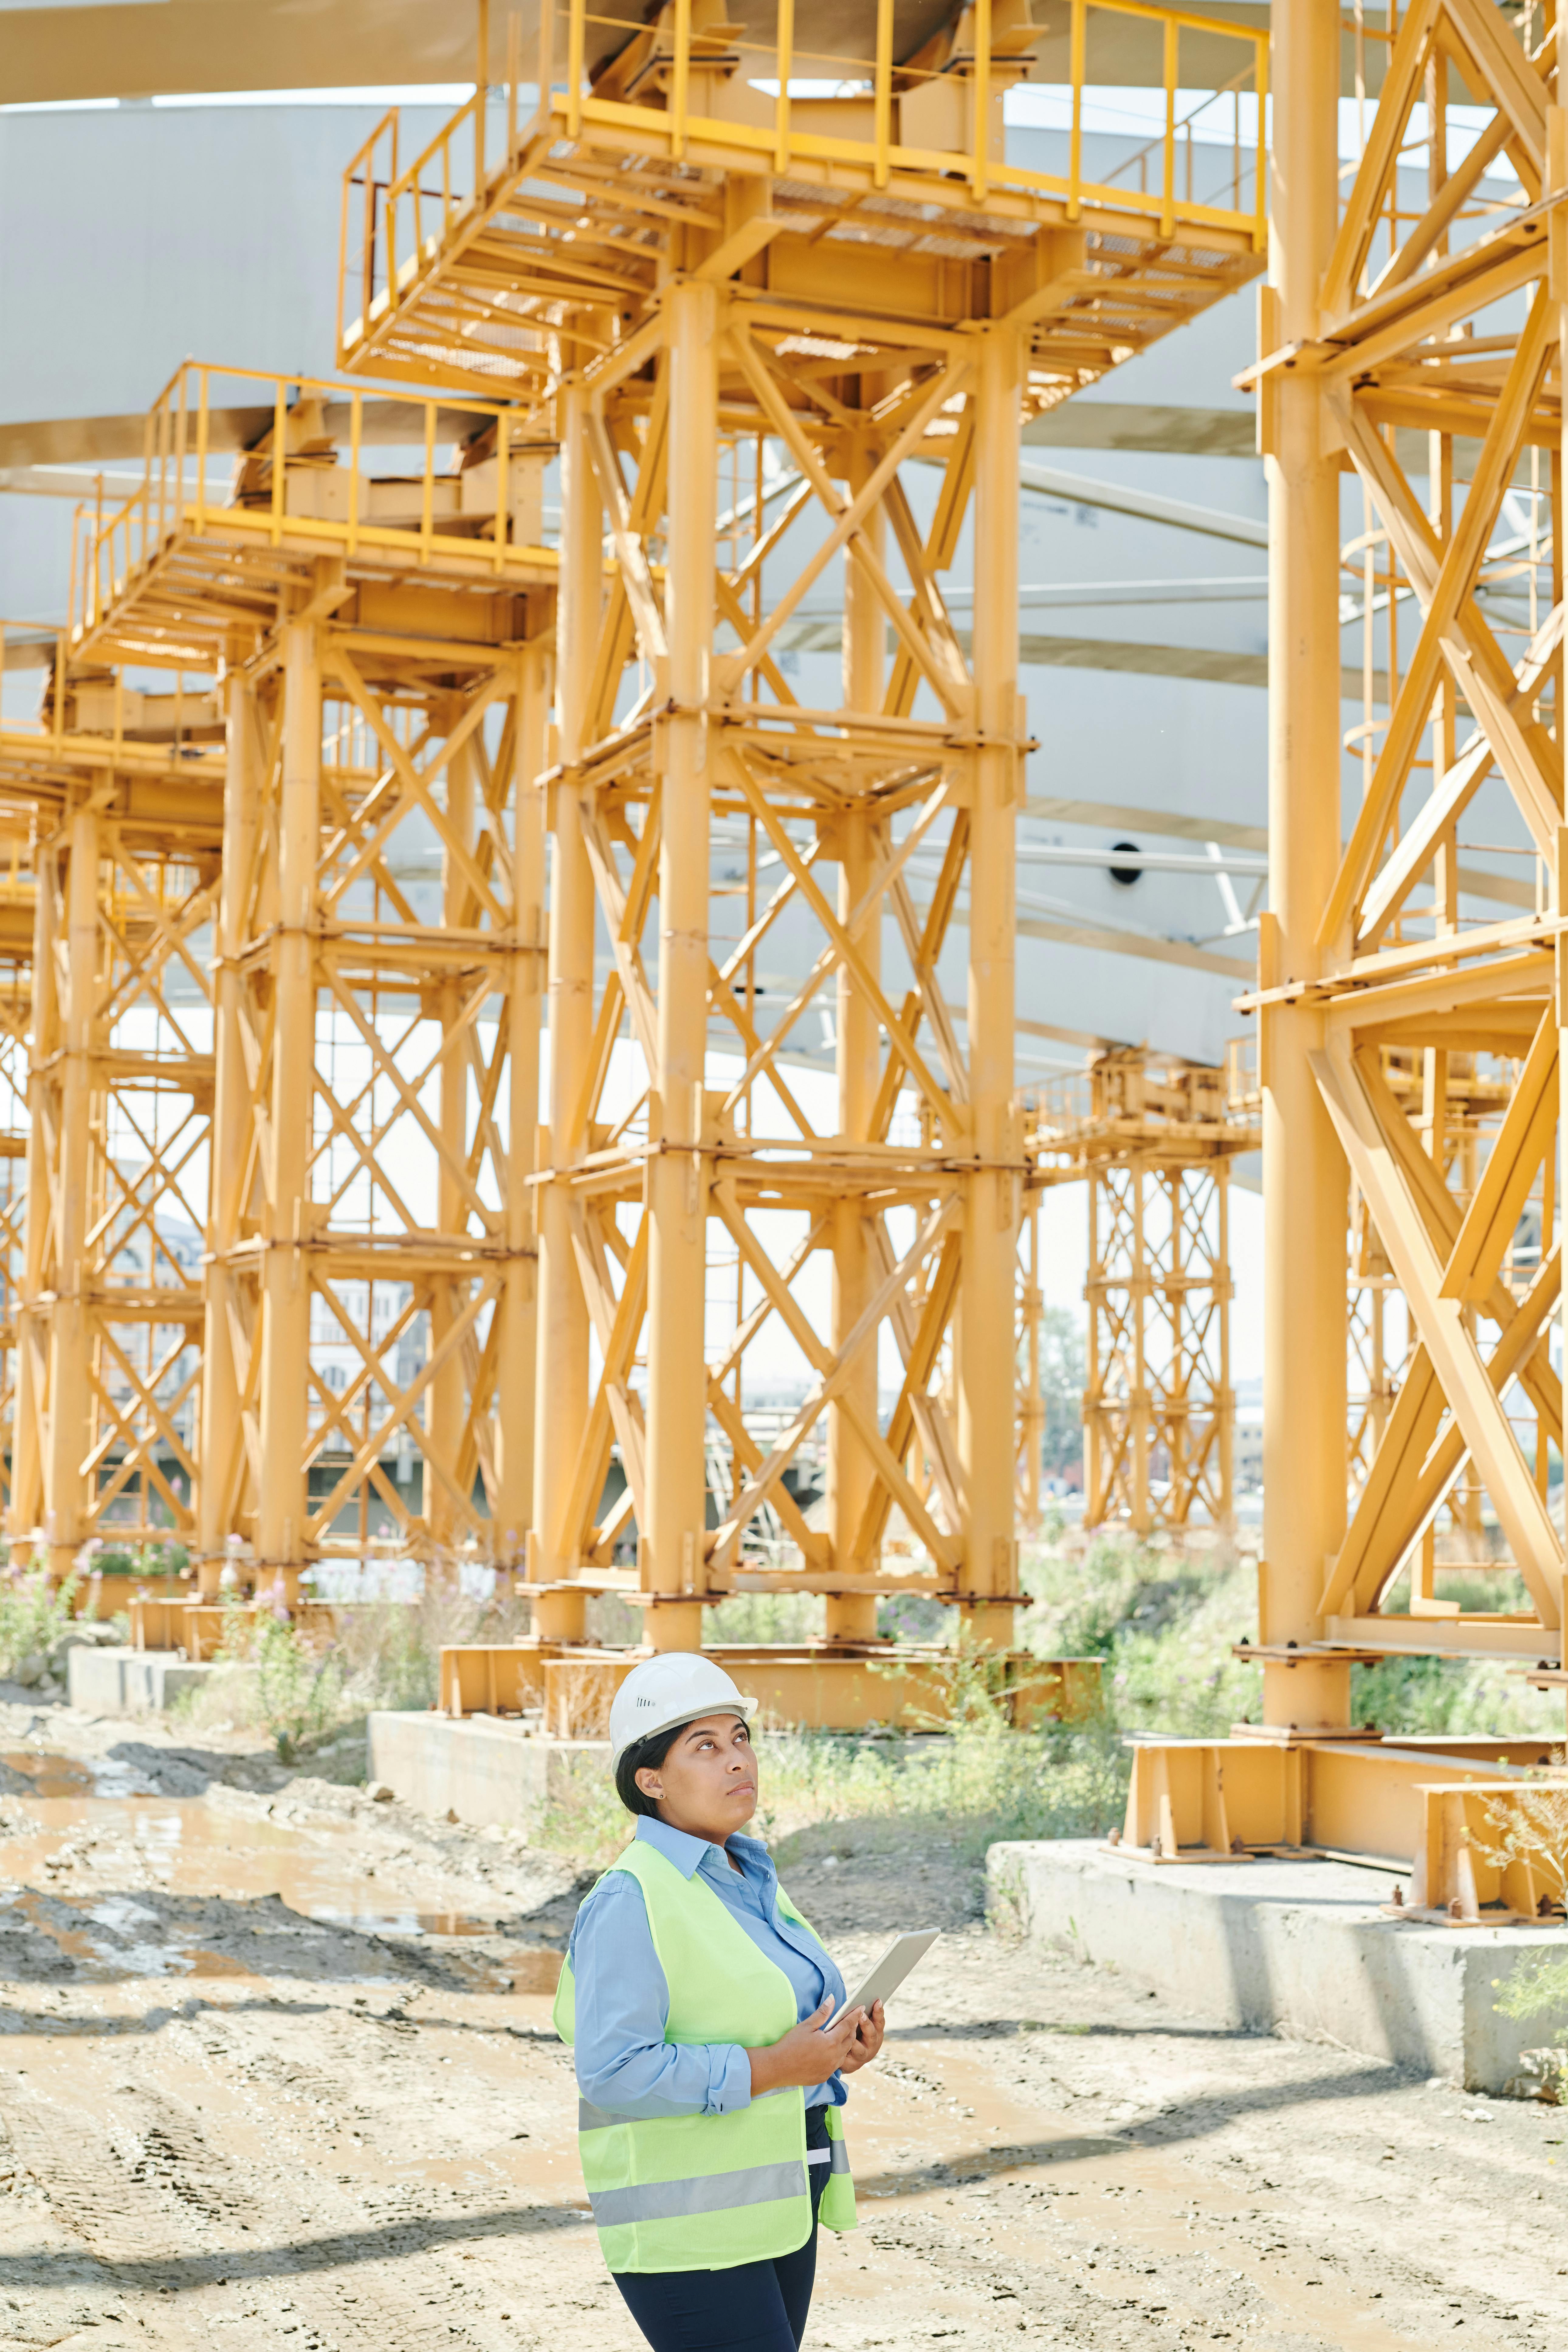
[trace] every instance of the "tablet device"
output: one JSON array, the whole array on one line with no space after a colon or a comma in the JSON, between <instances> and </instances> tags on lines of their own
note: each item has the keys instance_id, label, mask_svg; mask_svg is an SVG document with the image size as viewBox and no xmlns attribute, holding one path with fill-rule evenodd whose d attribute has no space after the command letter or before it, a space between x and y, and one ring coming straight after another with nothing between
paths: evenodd
<instances>
[{"instance_id":1,"label":"tablet device","mask_svg":"<svg viewBox=\"0 0 1568 2352\"><path fill-rule=\"evenodd\" d=\"M835 2013L829 2023L837 2023L847 2009L862 2008L868 2013L876 2000L887 2000L938 1938L939 1928L901 1934L878 1961L858 1989Z\"/></svg>"}]
</instances>

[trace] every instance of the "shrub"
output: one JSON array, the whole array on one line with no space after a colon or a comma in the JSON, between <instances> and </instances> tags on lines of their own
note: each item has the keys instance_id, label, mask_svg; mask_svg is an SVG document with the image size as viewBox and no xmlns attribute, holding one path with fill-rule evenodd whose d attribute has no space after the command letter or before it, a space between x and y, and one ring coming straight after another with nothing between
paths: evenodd
<instances>
[{"instance_id":1,"label":"shrub","mask_svg":"<svg viewBox=\"0 0 1568 2352\"><path fill-rule=\"evenodd\" d=\"M1568 1958L1521 1958L1501 1990L1501 1997L1495 2006L1500 2013L1521 2021L1539 2016L1550 2018L1557 2030L1555 2043L1521 2053L1528 2070L1521 2084L1560 2104L1568 2099L1568 2049L1563 2046L1564 2027L1568 2025Z\"/></svg>"},{"instance_id":2,"label":"shrub","mask_svg":"<svg viewBox=\"0 0 1568 2352\"><path fill-rule=\"evenodd\" d=\"M10 1677L19 1672L36 1680L50 1657L69 1629L78 1580L73 1572L58 1585L53 1581L45 1555L18 1559L14 1553L9 1565L0 1575L0 1674Z\"/></svg>"},{"instance_id":3,"label":"shrub","mask_svg":"<svg viewBox=\"0 0 1568 2352\"><path fill-rule=\"evenodd\" d=\"M260 1711L281 1760L289 1761L339 1721L343 1683L342 1661L334 1643L320 1650L282 1613L265 1610L256 1615L253 1644Z\"/></svg>"}]
</instances>

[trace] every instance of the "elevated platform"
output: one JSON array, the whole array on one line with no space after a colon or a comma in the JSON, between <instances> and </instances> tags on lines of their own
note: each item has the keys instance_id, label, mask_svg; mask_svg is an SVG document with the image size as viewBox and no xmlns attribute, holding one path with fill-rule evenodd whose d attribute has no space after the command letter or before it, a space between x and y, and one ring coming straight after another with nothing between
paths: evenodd
<instances>
[{"instance_id":1,"label":"elevated platform","mask_svg":"<svg viewBox=\"0 0 1568 2352\"><path fill-rule=\"evenodd\" d=\"M701 273L720 283L738 274L756 316L810 289L829 332L887 301L889 286L955 328L973 311L972 273L994 273L994 306L1027 330L1027 405L1046 411L1259 274L1266 242L1263 193L1240 135L1245 103L1261 102L1267 80L1266 29L1146 8L1143 28L1168 40L1164 67L1234 142L1227 169L1195 191L1191 124L1173 111L1163 138L1103 184L1086 167L1079 128L1062 173L1009 161L999 100L1035 69L1080 95L1130 22L1126 11L1089 0L1081 29L1000 16L982 44L969 13L930 8L824 12L816 26L765 7L743 26L721 22L713 9L592 11L576 0L559 15L513 16L503 152L487 157L485 110L471 100L417 156L404 161L395 111L384 118L346 173L339 359L346 369L488 394L500 382L542 401L551 381L551 337L567 314L646 316L690 230L723 233ZM752 204L726 203L723 176L752 186ZM791 92L808 55L819 94ZM824 297L825 255L838 283Z\"/></svg>"},{"instance_id":2,"label":"elevated platform","mask_svg":"<svg viewBox=\"0 0 1568 2352\"><path fill-rule=\"evenodd\" d=\"M1547 2037L1541 2020L1518 2022L1497 2013L1495 1985L1518 1961L1563 1949L1563 1928L1438 1925L1386 1912L1396 1888L1408 1891L1408 1874L1325 1860L1262 1860L1156 1867L1086 1841L999 1843L989 1850L987 1867L992 1911L1013 1916L1029 1938L1152 1986L1171 2003L1237 2030L1324 2040L1479 2091L1501 2094L1530 2076L1521 2053Z\"/></svg>"},{"instance_id":3,"label":"elevated platform","mask_svg":"<svg viewBox=\"0 0 1568 2352\"><path fill-rule=\"evenodd\" d=\"M493 646L519 642L528 634L521 594L556 584L557 553L541 544L542 471L554 444L519 439L510 416L492 404L368 398L310 378L263 377L187 362L150 413L143 484L104 520L82 512L69 646L71 659L140 664L199 673L254 654L274 626L282 591L297 590L304 617L354 630L362 656L376 634L438 639L459 668ZM235 439L237 419L253 425L226 490L208 469L216 447ZM365 458L371 446L389 451L378 471ZM258 404L233 407L237 388Z\"/></svg>"}]
</instances>

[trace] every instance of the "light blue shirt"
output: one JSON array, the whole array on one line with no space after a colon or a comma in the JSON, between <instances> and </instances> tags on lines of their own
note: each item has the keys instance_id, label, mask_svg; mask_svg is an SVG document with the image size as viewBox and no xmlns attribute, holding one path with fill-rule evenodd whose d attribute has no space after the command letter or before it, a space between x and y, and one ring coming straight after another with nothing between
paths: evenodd
<instances>
[{"instance_id":1,"label":"light blue shirt","mask_svg":"<svg viewBox=\"0 0 1568 2352\"><path fill-rule=\"evenodd\" d=\"M611 1871L579 1913L568 1945L575 1988L574 2061L578 2087L584 2100L606 2111L640 2119L735 2111L751 2104L751 2075L746 2051L737 2044L677 2045L664 2042L668 2014L668 1987L649 1928L642 1886L627 1871ZM814 1935L779 1914L777 1873L762 1842L734 1833L725 1848L675 1829L658 1820L639 1815L635 1836L655 1847L688 1878L700 1874L766 1958L784 1972L796 1996L797 2018L804 2021L829 1996L837 2006L847 1998L843 1977ZM847 2094L837 2074L805 2094L807 2107L843 2104Z\"/></svg>"}]
</instances>

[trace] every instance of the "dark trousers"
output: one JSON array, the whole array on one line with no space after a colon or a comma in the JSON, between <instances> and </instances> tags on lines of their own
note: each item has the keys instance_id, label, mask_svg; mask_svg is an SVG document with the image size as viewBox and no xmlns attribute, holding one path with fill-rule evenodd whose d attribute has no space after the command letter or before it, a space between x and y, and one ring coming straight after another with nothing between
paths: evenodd
<instances>
[{"instance_id":1,"label":"dark trousers","mask_svg":"<svg viewBox=\"0 0 1568 2352\"><path fill-rule=\"evenodd\" d=\"M730 2268L674 2273L616 2273L611 2274L652 2352L798 2352L804 2338L815 2278L816 2253L816 2210L828 2177L827 2165L808 2167L814 2226L805 2244L792 2254ZM824 2110L813 2109L806 2116L807 2147L828 2146Z\"/></svg>"}]
</instances>

